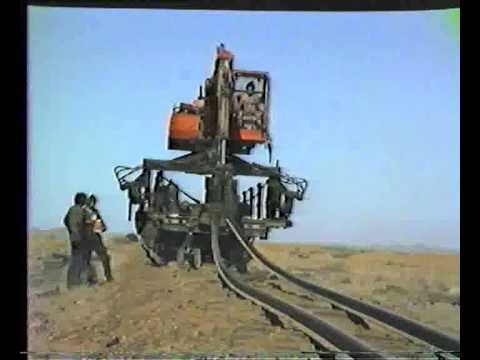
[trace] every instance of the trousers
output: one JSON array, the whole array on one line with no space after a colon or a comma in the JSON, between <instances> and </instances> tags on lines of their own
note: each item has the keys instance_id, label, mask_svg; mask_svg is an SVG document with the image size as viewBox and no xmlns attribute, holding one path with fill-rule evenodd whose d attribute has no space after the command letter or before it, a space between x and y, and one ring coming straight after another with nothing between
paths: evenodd
<instances>
[{"instance_id":1,"label":"trousers","mask_svg":"<svg viewBox=\"0 0 480 360\"><path fill-rule=\"evenodd\" d=\"M96 282L96 273L91 263L92 254L94 251L101 261L103 268L105 277L108 281L112 280L111 268L110 263L110 257L107 251L107 249L103 243L102 238L100 234L95 233L95 234L91 236L88 246L85 253L85 263L87 267L87 282Z\"/></svg>"},{"instance_id":2,"label":"trousers","mask_svg":"<svg viewBox=\"0 0 480 360\"><path fill-rule=\"evenodd\" d=\"M85 257L86 251L85 244L81 242L71 242L71 253L69 265L67 273L67 287L69 288L75 286L81 285L82 281L81 276L86 268L86 261Z\"/></svg>"}]
</instances>

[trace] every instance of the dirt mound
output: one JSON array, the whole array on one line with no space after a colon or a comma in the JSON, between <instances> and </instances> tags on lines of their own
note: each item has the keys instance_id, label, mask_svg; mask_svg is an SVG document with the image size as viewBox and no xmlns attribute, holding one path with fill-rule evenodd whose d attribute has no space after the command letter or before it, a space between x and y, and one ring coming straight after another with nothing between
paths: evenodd
<instances>
[{"instance_id":1,"label":"dirt mound","mask_svg":"<svg viewBox=\"0 0 480 360\"><path fill-rule=\"evenodd\" d=\"M114 243L110 242L109 249L112 255L112 265L115 281L94 287L84 287L69 291L64 288L65 269L59 269L59 262L48 269L57 271L57 276L46 278L44 272L30 275L44 276L41 290L31 284L29 303L29 350L40 352L92 352L98 354L117 354L124 353L151 354L163 352L178 353L203 353L295 351L312 351L313 347L307 338L299 331L273 327L261 309L244 300L239 299L232 293L221 287L213 265L203 267L197 271L178 270L176 266L157 268L148 264L139 245L131 242ZM53 257L63 261L63 257L45 255L42 259L48 263Z\"/></svg>"}]
</instances>

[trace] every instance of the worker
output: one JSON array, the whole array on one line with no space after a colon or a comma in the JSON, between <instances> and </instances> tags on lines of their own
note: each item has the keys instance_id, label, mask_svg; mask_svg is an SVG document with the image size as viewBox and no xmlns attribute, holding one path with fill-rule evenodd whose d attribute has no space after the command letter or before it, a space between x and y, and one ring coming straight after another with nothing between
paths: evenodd
<instances>
[{"instance_id":1,"label":"worker","mask_svg":"<svg viewBox=\"0 0 480 360\"><path fill-rule=\"evenodd\" d=\"M154 206L157 210L161 212L166 213L167 209L168 201L167 203L168 197L168 184L163 175L163 171L159 171L156 176L154 186Z\"/></svg>"},{"instance_id":2,"label":"worker","mask_svg":"<svg viewBox=\"0 0 480 360\"><path fill-rule=\"evenodd\" d=\"M167 204L169 216L173 217L177 217L179 216L179 212L178 195L179 195L177 186L174 184L172 180L170 180L167 186L168 186L167 193L168 199L167 197L168 204Z\"/></svg>"},{"instance_id":3,"label":"worker","mask_svg":"<svg viewBox=\"0 0 480 360\"><path fill-rule=\"evenodd\" d=\"M284 200L282 205L280 208L280 217L288 218L291 214L293 210L293 205L294 199L298 199L298 195L297 192L291 191L285 191L284 194Z\"/></svg>"},{"instance_id":4,"label":"worker","mask_svg":"<svg viewBox=\"0 0 480 360\"><path fill-rule=\"evenodd\" d=\"M69 234L71 250L70 260L67 275L67 288L71 288L82 284L81 276L86 269L85 256L87 248L87 232L88 214L85 208L85 205L87 201L87 195L84 193L77 193L74 197L74 205L69 208L63 220L63 222L67 229Z\"/></svg>"},{"instance_id":5,"label":"worker","mask_svg":"<svg viewBox=\"0 0 480 360\"><path fill-rule=\"evenodd\" d=\"M93 251L101 259L105 277L108 282L112 281L113 279L111 272L110 261L110 257L103 242L102 235L107 229L106 225L96 205L98 201L95 195L92 194L88 199L87 204L87 211L88 211L91 223L89 223L87 228L88 242L87 241L88 247L86 253L86 258L85 262L88 270L88 277L87 281L91 284L96 283L96 275L90 262Z\"/></svg>"},{"instance_id":6,"label":"worker","mask_svg":"<svg viewBox=\"0 0 480 360\"><path fill-rule=\"evenodd\" d=\"M139 204L143 203L146 198L147 188L149 185L149 175L147 171L143 170L141 174L131 183L128 189L128 195L133 204Z\"/></svg>"},{"instance_id":7,"label":"worker","mask_svg":"<svg viewBox=\"0 0 480 360\"><path fill-rule=\"evenodd\" d=\"M277 219L277 210L280 210L281 201L281 197L284 189L284 187L281 182L279 177L275 176L271 176L267 181L267 219Z\"/></svg>"}]
</instances>

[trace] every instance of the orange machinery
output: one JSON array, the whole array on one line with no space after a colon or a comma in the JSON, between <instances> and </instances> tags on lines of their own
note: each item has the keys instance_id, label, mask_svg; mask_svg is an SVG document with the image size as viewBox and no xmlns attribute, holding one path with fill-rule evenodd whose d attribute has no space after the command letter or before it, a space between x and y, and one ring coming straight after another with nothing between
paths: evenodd
<instances>
[{"instance_id":1,"label":"orange machinery","mask_svg":"<svg viewBox=\"0 0 480 360\"><path fill-rule=\"evenodd\" d=\"M231 152L248 154L255 145L270 142L269 129L269 75L264 72L237 70L233 69L233 56L230 52L220 49L215 60L215 69L212 77L205 81L205 97L201 86L199 98L191 104L182 103L174 108L169 121L168 148L173 150L200 151L211 145L213 140L224 134L228 134L229 147ZM255 121L246 119L246 113L237 99L242 98L255 98L257 108L254 115ZM218 91L219 88L228 89L228 91ZM219 117L219 111L227 115Z\"/></svg>"}]
</instances>

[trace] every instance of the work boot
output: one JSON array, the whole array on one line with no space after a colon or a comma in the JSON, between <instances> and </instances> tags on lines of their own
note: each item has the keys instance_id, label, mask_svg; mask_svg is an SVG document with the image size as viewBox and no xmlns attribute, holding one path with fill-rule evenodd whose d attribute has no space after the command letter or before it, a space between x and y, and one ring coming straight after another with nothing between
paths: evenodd
<instances>
[{"instance_id":1,"label":"work boot","mask_svg":"<svg viewBox=\"0 0 480 360\"><path fill-rule=\"evenodd\" d=\"M80 284L67 284L67 290L72 290L80 287Z\"/></svg>"},{"instance_id":2,"label":"work boot","mask_svg":"<svg viewBox=\"0 0 480 360\"><path fill-rule=\"evenodd\" d=\"M91 266L87 274L86 281L85 281L88 286L92 286L98 283L98 280L97 275L93 268L93 266Z\"/></svg>"},{"instance_id":3,"label":"work boot","mask_svg":"<svg viewBox=\"0 0 480 360\"><path fill-rule=\"evenodd\" d=\"M106 274L106 281L108 282L112 282L113 280L113 278L111 274Z\"/></svg>"}]
</instances>

